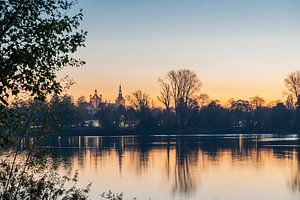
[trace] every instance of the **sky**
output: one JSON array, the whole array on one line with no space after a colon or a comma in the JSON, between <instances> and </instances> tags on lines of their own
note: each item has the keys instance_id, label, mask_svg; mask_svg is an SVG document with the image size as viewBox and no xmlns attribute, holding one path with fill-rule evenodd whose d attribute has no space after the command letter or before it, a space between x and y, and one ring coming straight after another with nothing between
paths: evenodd
<instances>
[{"instance_id":1,"label":"sky","mask_svg":"<svg viewBox=\"0 0 300 200\"><path fill-rule=\"evenodd\" d=\"M285 89L283 80L289 73L300 69L300 0L294 0L170 0L79 0L78 7L83 9L84 17L82 28L88 31L86 47L79 50L76 55L86 61L86 66L79 68L67 68L60 72L59 77L70 75L76 83L69 92L75 99L82 95L88 97L96 89L102 94L104 99L112 102L117 96L119 84L122 84L124 96L138 89L148 93L155 101L159 91L158 78L163 78L169 70L187 68L197 73L203 84L201 93L207 93L211 99L217 99L224 103L230 98L239 98L246 99L258 95L263 97L268 101L284 98Z\"/></svg>"}]
</instances>

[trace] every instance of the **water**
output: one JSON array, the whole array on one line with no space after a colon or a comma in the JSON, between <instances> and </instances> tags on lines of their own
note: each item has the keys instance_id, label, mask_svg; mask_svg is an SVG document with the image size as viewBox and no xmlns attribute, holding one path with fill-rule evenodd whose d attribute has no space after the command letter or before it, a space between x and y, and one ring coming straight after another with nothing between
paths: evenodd
<instances>
[{"instance_id":1,"label":"water","mask_svg":"<svg viewBox=\"0 0 300 200\"><path fill-rule=\"evenodd\" d=\"M74 170L78 168L80 181L82 185L92 182L91 199L100 199L98 195L105 191L123 192L126 198L131 199L136 196L139 200L167 200L171 199L210 200L268 200L291 200L300 198L300 153L300 142L297 135L278 136L274 135L190 135L186 136L156 136L142 137L134 136L112 137L52 137L45 147L51 150L54 159L61 158L60 173L64 174L69 166Z\"/></svg>"}]
</instances>

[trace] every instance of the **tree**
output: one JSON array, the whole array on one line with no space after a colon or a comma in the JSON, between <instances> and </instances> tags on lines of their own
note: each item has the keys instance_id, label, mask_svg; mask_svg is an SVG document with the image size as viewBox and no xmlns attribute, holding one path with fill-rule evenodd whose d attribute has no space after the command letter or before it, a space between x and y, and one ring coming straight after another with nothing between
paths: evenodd
<instances>
[{"instance_id":1,"label":"tree","mask_svg":"<svg viewBox=\"0 0 300 200\"><path fill-rule=\"evenodd\" d=\"M149 95L145 93L144 93L140 90L138 90L134 92L129 96L127 97L128 101L129 102L131 107L135 110L137 118L137 119L139 122L138 126L137 127L141 129L146 129L148 130L156 128L157 124L157 120L158 121L154 114L151 112L150 107L151 100Z\"/></svg>"},{"instance_id":2,"label":"tree","mask_svg":"<svg viewBox=\"0 0 300 200\"><path fill-rule=\"evenodd\" d=\"M196 73L187 69L181 69L183 70L173 71L175 70L170 71L167 75L167 81L169 81L171 88L171 93L174 100L176 107L181 102L185 105L187 105L188 100L194 95L198 92L200 91L201 86L201 82Z\"/></svg>"},{"instance_id":3,"label":"tree","mask_svg":"<svg viewBox=\"0 0 300 200\"><path fill-rule=\"evenodd\" d=\"M252 110L252 108L249 102L250 101L242 100L233 100L231 103L230 112L231 110L231 117L232 125L236 127L244 128L250 125L250 113Z\"/></svg>"},{"instance_id":4,"label":"tree","mask_svg":"<svg viewBox=\"0 0 300 200\"><path fill-rule=\"evenodd\" d=\"M150 107L150 98L148 94L144 93L140 90L138 90L134 92L133 91L131 95L127 96L127 98L131 107L135 109L136 111L141 112L148 110Z\"/></svg>"},{"instance_id":5,"label":"tree","mask_svg":"<svg viewBox=\"0 0 300 200\"><path fill-rule=\"evenodd\" d=\"M82 122L83 122L83 121L88 119L88 114L89 116L88 109L89 104L90 103L86 102L86 98L84 96L80 96L77 101L77 108L79 117L79 121Z\"/></svg>"},{"instance_id":6,"label":"tree","mask_svg":"<svg viewBox=\"0 0 300 200\"><path fill-rule=\"evenodd\" d=\"M230 109L234 111L246 112L250 112L252 109L251 105L250 105L249 101L238 99L240 100L236 100L232 101Z\"/></svg>"},{"instance_id":7,"label":"tree","mask_svg":"<svg viewBox=\"0 0 300 200\"><path fill-rule=\"evenodd\" d=\"M210 103L209 96L208 94L200 94L198 97L198 102L199 106L201 109L208 105Z\"/></svg>"},{"instance_id":8,"label":"tree","mask_svg":"<svg viewBox=\"0 0 300 200\"><path fill-rule=\"evenodd\" d=\"M265 103L265 100L262 98L258 96L254 96L256 97L251 97L250 100L250 104L252 108L253 109L255 110L260 107L263 107Z\"/></svg>"},{"instance_id":9,"label":"tree","mask_svg":"<svg viewBox=\"0 0 300 200\"><path fill-rule=\"evenodd\" d=\"M77 99L76 103L79 107L80 104L86 104L87 103L86 98L86 97L82 95L83 96L81 96Z\"/></svg>"},{"instance_id":10,"label":"tree","mask_svg":"<svg viewBox=\"0 0 300 200\"><path fill-rule=\"evenodd\" d=\"M51 100L50 111L53 116L52 120L56 122L60 127L68 126L66 127L78 125L80 120L80 115L73 102L73 98L71 96L65 95L61 97L57 95L54 95Z\"/></svg>"},{"instance_id":11,"label":"tree","mask_svg":"<svg viewBox=\"0 0 300 200\"><path fill-rule=\"evenodd\" d=\"M209 130L218 131L225 131L229 128L230 124L229 119L228 110L222 107L219 102L218 100L212 100L207 106L203 107L200 111L200 118L199 123L200 121L200 126Z\"/></svg>"},{"instance_id":12,"label":"tree","mask_svg":"<svg viewBox=\"0 0 300 200\"><path fill-rule=\"evenodd\" d=\"M18 94L23 91L38 99L44 99L47 94L56 93L61 92L61 86L56 75L57 71L67 66L80 66L84 64L82 60L72 57L71 54L77 51L78 48L84 46L84 44L87 32L80 30L78 31L83 15L81 9L77 14L71 15L69 11L75 6L76 1L60 0L13 0L15 1L2 0L0 3L0 94L0 105L7 105L9 96Z\"/></svg>"},{"instance_id":13,"label":"tree","mask_svg":"<svg viewBox=\"0 0 300 200\"><path fill-rule=\"evenodd\" d=\"M112 107L110 106L103 106L95 115L96 118L100 120L99 121L103 127L108 128L115 128L119 125L118 121L119 119L115 117L115 113Z\"/></svg>"},{"instance_id":14,"label":"tree","mask_svg":"<svg viewBox=\"0 0 300 200\"><path fill-rule=\"evenodd\" d=\"M286 130L284 131L289 130L289 126L291 121L291 116L290 112L283 103L278 103L277 105L272 108L272 116L271 114L272 128L274 130L282 130L280 131Z\"/></svg>"},{"instance_id":15,"label":"tree","mask_svg":"<svg viewBox=\"0 0 300 200\"><path fill-rule=\"evenodd\" d=\"M290 110L294 110L295 109L295 105L293 95L289 94L287 97L286 102L285 101L286 107Z\"/></svg>"},{"instance_id":16,"label":"tree","mask_svg":"<svg viewBox=\"0 0 300 200\"><path fill-rule=\"evenodd\" d=\"M196 73L188 69L180 69L182 70L175 71L173 70L169 72L166 76L165 81L166 84L170 85L171 93L175 106L176 114L180 126L184 126L185 123L186 125L186 119L185 112L187 111L188 105L189 100L192 99L195 94L200 91L201 86L201 82Z\"/></svg>"},{"instance_id":17,"label":"tree","mask_svg":"<svg viewBox=\"0 0 300 200\"><path fill-rule=\"evenodd\" d=\"M161 86L160 96L157 97L159 101L165 105L167 112L168 114L170 110L171 101L172 99L171 95L171 91L170 84L166 82L161 79L159 79L159 82Z\"/></svg>"},{"instance_id":18,"label":"tree","mask_svg":"<svg viewBox=\"0 0 300 200\"><path fill-rule=\"evenodd\" d=\"M296 99L296 103L299 108L300 104L299 106L300 102L300 70L293 72L288 75L287 78L284 79L285 85L289 92L293 95L294 99Z\"/></svg>"},{"instance_id":19,"label":"tree","mask_svg":"<svg viewBox=\"0 0 300 200\"><path fill-rule=\"evenodd\" d=\"M0 0L0 127L1 131L0 138L5 134L12 140L11 146L14 152L2 159L0 165L0 199L87 199L88 187L82 190L77 187L77 173L73 178L68 175L60 177L53 167L48 169L51 164L44 151L38 148L46 133L50 133L52 129L51 124L54 120L49 105L45 99L48 94L60 94L64 88L57 78L57 71L67 66L82 66L85 62L71 55L84 45L87 32L78 29L83 16L81 11L75 12L71 10L77 1L73 0ZM8 107L8 99L12 96L18 97L22 92L32 97L30 103ZM68 111L73 109L71 98L67 97L61 100L57 95L52 102L64 104L63 107ZM2 115L5 110L9 111L6 116ZM35 153L41 150L41 155ZM64 115L69 114L64 111ZM72 121L72 116L68 116ZM25 153L21 155L23 149Z\"/></svg>"}]
</instances>

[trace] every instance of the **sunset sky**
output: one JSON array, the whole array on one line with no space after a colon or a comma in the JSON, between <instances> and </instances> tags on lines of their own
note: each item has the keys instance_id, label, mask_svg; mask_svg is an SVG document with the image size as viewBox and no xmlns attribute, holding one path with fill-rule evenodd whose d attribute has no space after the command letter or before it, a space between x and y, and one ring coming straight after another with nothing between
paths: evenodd
<instances>
[{"instance_id":1,"label":"sunset sky","mask_svg":"<svg viewBox=\"0 0 300 200\"><path fill-rule=\"evenodd\" d=\"M80 0L78 6L84 9L84 19L82 26L88 33L86 48L79 50L77 54L88 63L83 68L69 68L62 71L60 77L69 74L77 84L70 90L70 94L77 98L81 95L89 96L96 89L103 95L104 99L112 101L116 98L119 83L123 86L125 95L139 88L148 93L155 99L159 92L158 78L164 76L169 70L174 69L188 68L195 71L203 83L202 93L208 93L211 99L218 99L224 102L231 98L247 98L257 95L264 97L268 101L283 98L284 88L283 80L289 72L300 69L300 0L191 0L187 1L177 0L153 0L149 1L131 0Z\"/></svg>"}]
</instances>

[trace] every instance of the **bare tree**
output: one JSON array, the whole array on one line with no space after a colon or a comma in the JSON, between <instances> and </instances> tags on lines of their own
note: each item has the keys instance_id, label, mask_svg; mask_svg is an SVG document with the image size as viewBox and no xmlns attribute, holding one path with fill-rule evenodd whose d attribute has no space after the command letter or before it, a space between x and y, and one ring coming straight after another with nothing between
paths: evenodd
<instances>
[{"instance_id":1,"label":"bare tree","mask_svg":"<svg viewBox=\"0 0 300 200\"><path fill-rule=\"evenodd\" d=\"M192 99L195 95L196 93L200 91L201 86L201 82L196 73L195 72L188 69L182 69L175 71L173 70L168 73L164 82L165 84L169 85L170 93L175 105L176 114L180 126L184 125L185 121L185 113L188 107L189 98L190 99Z\"/></svg>"},{"instance_id":2,"label":"bare tree","mask_svg":"<svg viewBox=\"0 0 300 200\"><path fill-rule=\"evenodd\" d=\"M128 101L133 108L137 111L144 111L150 108L150 96L148 94L144 93L140 90L138 90L134 92L133 91L131 95L127 96Z\"/></svg>"},{"instance_id":3,"label":"bare tree","mask_svg":"<svg viewBox=\"0 0 300 200\"><path fill-rule=\"evenodd\" d=\"M288 109L290 110L294 110L295 108L294 98L293 95L289 94L287 97L285 104Z\"/></svg>"},{"instance_id":4,"label":"bare tree","mask_svg":"<svg viewBox=\"0 0 300 200\"><path fill-rule=\"evenodd\" d=\"M206 106L210 103L209 95L207 94L203 94L205 93L201 94L198 96L198 103L201 109L202 108Z\"/></svg>"},{"instance_id":5,"label":"bare tree","mask_svg":"<svg viewBox=\"0 0 300 200\"><path fill-rule=\"evenodd\" d=\"M196 73L190 70L186 69L181 69L183 70L174 71L174 70L170 71L167 75L166 82L170 83L171 90L171 94L175 104L175 108L180 103L184 103L182 104L187 105L189 99L198 92L199 92L202 84Z\"/></svg>"},{"instance_id":6,"label":"bare tree","mask_svg":"<svg viewBox=\"0 0 300 200\"><path fill-rule=\"evenodd\" d=\"M160 96L157 97L159 101L165 105L167 112L169 112L170 111L171 101L172 100L170 84L166 82L161 79L159 79L159 82L161 86Z\"/></svg>"},{"instance_id":7,"label":"bare tree","mask_svg":"<svg viewBox=\"0 0 300 200\"><path fill-rule=\"evenodd\" d=\"M251 107L255 110L260 107L264 106L265 102L265 101L262 97L256 96L255 97L251 97L250 100Z\"/></svg>"},{"instance_id":8,"label":"bare tree","mask_svg":"<svg viewBox=\"0 0 300 200\"><path fill-rule=\"evenodd\" d=\"M300 101L300 70L293 72L288 75L287 78L284 79L285 85L288 90L293 96L297 101L296 104L298 104L299 107Z\"/></svg>"}]
</instances>

